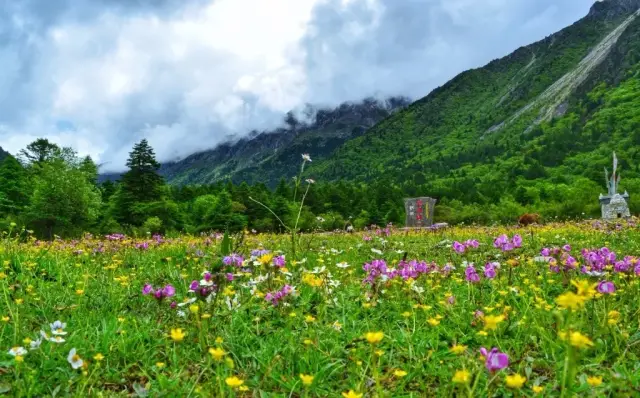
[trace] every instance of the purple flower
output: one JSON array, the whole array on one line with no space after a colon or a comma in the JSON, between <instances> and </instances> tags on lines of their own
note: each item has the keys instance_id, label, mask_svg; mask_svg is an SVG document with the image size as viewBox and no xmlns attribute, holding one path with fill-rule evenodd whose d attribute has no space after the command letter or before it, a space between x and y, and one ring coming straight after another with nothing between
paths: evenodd
<instances>
[{"instance_id":1,"label":"purple flower","mask_svg":"<svg viewBox=\"0 0 640 398\"><path fill-rule=\"evenodd\" d=\"M447 303L451 305L455 304L455 296L451 295L452 296L448 296L447 301Z\"/></svg>"},{"instance_id":2,"label":"purple flower","mask_svg":"<svg viewBox=\"0 0 640 398\"><path fill-rule=\"evenodd\" d=\"M163 297L171 297L175 295L175 288L170 284L168 284L162 289L162 293Z\"/></svg>"},{"instance_id":3,"label":"purple flower","mask_svg":"<svg viewBox=\"0 0 640 398\"><path fill-rule=\"evenodd\" d=\"M565 244L563 247L563 250L567 251L565 252L570 252L571 250L571 246L569 244Z\"/></svg>"},{"instance_id":4,"label":"purple flower","mask_svg":"<svg viewBox=\"0 0 640 398\"><path fill-rule=\"evenodd\" d=\"M550 249L548 248L543 248L541 251L541 255L545 257L549 257L550 255Z\"/></svg>"},{"instance_id":5,"label":"purple flower","mask_svg":"<svg viewBox=\"0 0 640 398\"><path fill-rule=\"evenodd\" d=\"M475 269L473 265L469 265L465 270L465 272L466 280L472 283L476 283L480 281L480 278Z\"/></svg>"},{"instance_id":6,"label":"purple flower","mask_svg":"<svg viewBox=\"0 0 640 398\"><path fill-rule=\"evenodd\" d=\"M284 256L275 256L273 259L273 265L279 268L280 268L284 267L286 263L285 258Z\"/></svg>"},{"instance_id":7,"label":"purple flower","mask_svg":"<svg viewBox=\"0 0 640 398\"><path fill-rule=\"evenodd\" d=\"M498 348L493 347L489 353L483 346L480 350L481 353L486 360L485 365L488 371L493 372L506 368L509 364L509 358L507 354L498 351Z\"/></svg>"},{"instance_id":8,"label":"purple flower","mask_svg":"<svg viewBox=\"0 0 640 398\"><path fill-rule=\"evenodd\" d=\"M241 267L244 261L243 257L235 253L232 253L232 254L223 258L223 263L228 266L232 265L237 267Z\"/></svg>"},{"instance_id":9,"label":"purple flower","mask_svg":"<svg viewBox=\"0 0 640 398\"><path fill-rule=\"evenodd\" d=\"M178 306L177 305L176 301L174 301L170 304L170 308L173 309L174 309Z\"/></svg>"},{"instance_id":10,"label":"purple flower","mask_svg":"<svg viewBox=\"0 0 640 398\"><path fill-rule=\"evenodd\" d=\"M616 290L614 283L609 281L600 281L597 287L598 292L602 294L611 294L615 292Z\"/></svg>"},{"instance_id":11,"label":"purple flower","mask_svg":"<svg viewBox=\"0 0 640 398\"><path fill-rule=\"evenodd\" d=\"M466 249L465 245L457 241L455 241L452 246L455 251L459 253L464 253Z\"/></svg>"},{"instance_id":12,"label":"purple flower","mask_svg":"<svg viewBox=\"0 0 640 398\"><path fill-rule=\"evenodd\" d=\"M515 248L520 248L522 245L522 237L518 234L516 234L512 239L512 243Z\"/></svg>"},{"instance_id":13,"label":"purple flower","mask_svg":"<svg viewBox=\"0 0 640 398\"><path fill-rule=\"evenodd\" d=\"M193 280L190 285L189 289L192 291L193 291L197 290L199 286L199 282L197 280Z\"/></svg>"},{"instance_id":14,"label":"purple flower","mask_svg":"<svg viewBox=\"0 0 640 398\"><path fill-rule=\"evenodd\" d=\"M142 290L143 295L147 295L153 293L154 293L154 289L153 289L152 285L147 283L148 284L145 284Z\"/></svg>"},{"instance_id":15,"label":"purple flower","mask_svg":"<svg viewBox=\"0 0 640 398\"><path fill-rule=\"evenodd\" d=\"M226 277L228 281L233 281L234 277L234 274L232 273L228 273L227 272Z\"/></svg>"},{"instance_id":16,"label":"purple flower","mask_svg":"<svg viewBox=\"0 0 640 398\"><path fill-rule=\"evenodd\" d=\"M487 263L484 268L484 274L486 278L490 279L494 279L496 276L496 271L494 265L491 263Z\"/></svg>"},{"instance_id":17,"label":"purple flower","mask_svg":"<svg viewBox=\"0 0 640 398\"><path fill-rule=\"evenodd\" d=\"M467 240L464 244L466 247L477 248L479 247L479 243L477 240L473 239L471 240Z\"/></svg>"}]
</instances>

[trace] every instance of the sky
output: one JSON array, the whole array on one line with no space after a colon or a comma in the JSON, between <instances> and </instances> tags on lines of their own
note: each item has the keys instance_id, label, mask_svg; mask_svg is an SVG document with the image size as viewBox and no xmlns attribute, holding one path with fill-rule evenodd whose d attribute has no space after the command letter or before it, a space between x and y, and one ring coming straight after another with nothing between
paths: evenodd
<instances>
[{"instance_id":1,"label":"sky","mask_svg":"<svg viewBox=\"0 0 640 398\"><path fill-rule=\"evenodd\" d=\"M464 70L478 67L566 27L586 15L594 0L54 0L0 0L0 147L14 154L37 138L44 137L62 146L69 146L103 164L102 171L121 171L133 144L146 137L161 161L173 160L212 147L233 135L239 137L253 129L264 131L281 125L285 113L307 105L330 106L371 96L380 97L403 95L417 100Z\"/></svg>"}]
</instances>

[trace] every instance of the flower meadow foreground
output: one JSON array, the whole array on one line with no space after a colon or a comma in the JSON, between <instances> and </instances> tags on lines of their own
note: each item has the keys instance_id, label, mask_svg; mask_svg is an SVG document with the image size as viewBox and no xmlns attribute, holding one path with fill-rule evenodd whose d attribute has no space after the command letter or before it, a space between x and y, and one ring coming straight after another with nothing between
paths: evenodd
<instances>
[{"instance_id":1,"label":"flower meadow foreground","mask_svg":"<svg viewBox=\"0 0 640 398\"><path fill-rule=\"evenodd\" d=\"M357 233L302 234L293 259L290 236L250 234L165 237L155 236L143 240L114 235L70 241L44 242L29 238L28 231L4 233L0 251L0 349L0 392L12 396L139 396L268 397L272 396L371 397L490 396L640 396L640 232L634 224L612 225L584 223L525 228L450 228L426 231L401 231L390 226Z\"/></svg>"}]
</instances>

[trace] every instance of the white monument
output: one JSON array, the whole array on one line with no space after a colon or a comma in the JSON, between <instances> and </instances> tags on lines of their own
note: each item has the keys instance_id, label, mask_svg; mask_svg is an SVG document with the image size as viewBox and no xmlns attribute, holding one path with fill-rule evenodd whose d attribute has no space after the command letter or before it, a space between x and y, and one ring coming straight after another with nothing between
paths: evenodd
<instances>
[{"instance_id":1,"label":"white monument","mask_svg":"<svg viewBox=\"0 0 640 398\"><path fill-rule=\"evenodd\" d=\"M626 218L631 217L628 205L629 195L626 191L621 196L617 191L620 180L620 174L616 175L617 167L617 158L614 151L613 156L613 172L610 180L607 169L605 167L605 175L608 191L607 195L600 194L599 200L601 205L602 217L605 220L612 220Z\"/></svg>"}]
</instances>

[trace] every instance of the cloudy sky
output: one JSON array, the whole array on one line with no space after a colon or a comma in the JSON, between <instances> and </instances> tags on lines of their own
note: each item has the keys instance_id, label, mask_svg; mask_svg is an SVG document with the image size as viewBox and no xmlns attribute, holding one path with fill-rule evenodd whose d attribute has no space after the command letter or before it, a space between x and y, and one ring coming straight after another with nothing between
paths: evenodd
<instances>
[{"instance_id":1,"label":"cloudy sky","mask_svg":"<svg viewBox=\"0 0 640 398\"><path fill-rule=\"evenodd\" d=\"M284 113L306 103L332 105L369 96L405 95L417 99L465 69L477 67L563 28L586 15L594 0L0 0L0 146L13 153L40 136L107 163L104 172L121 168L133 143L147 137L162 161L214 146L230 134L242 134L252 129L263 130L278 125Z\"/></svg>"}]
</instances>

